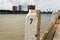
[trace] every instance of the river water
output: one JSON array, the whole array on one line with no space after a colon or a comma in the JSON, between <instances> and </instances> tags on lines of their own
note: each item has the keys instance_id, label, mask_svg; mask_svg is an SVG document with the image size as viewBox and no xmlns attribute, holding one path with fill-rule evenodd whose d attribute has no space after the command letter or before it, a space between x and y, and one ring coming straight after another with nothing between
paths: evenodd
<instances>
[{"instance_id":1,"label":"river water","mask_svg":"<svg viewBox=\"0 0 60 40\"><path fill-rule=\"evenodd\" d=\"M0 14L0 40L24 40L24 36L25 28L25 20L26 14ZM41 14L41 36L49 25L50 25L51 21L51 14Z\"/></svg>"}]
</instances>

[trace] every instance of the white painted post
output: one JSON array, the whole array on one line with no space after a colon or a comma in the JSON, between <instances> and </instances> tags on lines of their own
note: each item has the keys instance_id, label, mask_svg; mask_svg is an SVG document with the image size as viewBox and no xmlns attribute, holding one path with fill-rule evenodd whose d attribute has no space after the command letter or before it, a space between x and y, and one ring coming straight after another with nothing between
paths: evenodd
<instances>
[{"instance_id":1,"label":"white painted post","mask_svg":"<svg viewBox=\"0 0 60 40\"><path fill-rule=\"evenodd\" d=\"M24 40L37 40L37 37L36 37L36 32L39 32L39 31L37 31L37 29L38 28L37 25L39 25L37 24L38 23L38 16L37 16L37 13L39 13L39 12L36 12L36 10L29 10L29 13L27 15L25 19L25 39ZM40 30L39 28L38 30ZM40 27L39 27L40 28ZM38 36L38 35L37 36Z\"/></svg>"},{"instance_id":2,"label":"white painted post","mask_svg":"<svg viewBox=\"0 0 60 40\"><path fill-rule=\"evenodd\" d=\"M52 15L51 20L51 24L54 24L58 17L58 12L53 12Z\"/></svg>"}]
</instances>

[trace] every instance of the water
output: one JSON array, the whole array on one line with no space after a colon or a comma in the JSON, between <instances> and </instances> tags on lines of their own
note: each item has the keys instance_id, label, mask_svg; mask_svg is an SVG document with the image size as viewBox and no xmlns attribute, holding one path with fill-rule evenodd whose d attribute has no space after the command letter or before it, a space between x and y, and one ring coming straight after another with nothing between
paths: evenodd
<instances>
[{"instance_id":1,"label":"water","mask_svg":"<svg viewBox=\"0 0 60 40\"><path fill-rule=\"evenodd\" d=\"M24 40L24 36L25 28L25 18L26 14L0 14L0 40ZM45 29L46 31L46 29L50 24L51 18L51 14L41 14L42 19L41 22L41 36L43 33Z\"/></svg>"},{"instance_id":2,"label":"water","mask_svg":"<svg viewBox=\"0 0 60 40\"><path fill-rule=\"evenodd\" d=\"M51 14L41 14L41 33L40 31L41 35L46 31L44 30L48 29L46 28L50 26L51 22Z\"/></svg>"}]
</instances>

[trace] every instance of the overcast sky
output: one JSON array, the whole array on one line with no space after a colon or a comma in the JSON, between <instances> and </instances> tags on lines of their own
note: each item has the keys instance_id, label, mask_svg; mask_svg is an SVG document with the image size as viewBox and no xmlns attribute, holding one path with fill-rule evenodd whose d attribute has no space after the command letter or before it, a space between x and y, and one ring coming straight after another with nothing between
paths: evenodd
<instances>
[{"instance_id":1,"label":"overcast sky","mask_svg":"<svg viewBox=\"0 0 60 40\"><path fill-rule=\"evenodd\" d=\"M30 4L35 5L36 5L36 9L45 10L47 9L52 10L59 10L60 8L60 0L0 0L0 9L7 9L12 10L12 6L15 5L24 5L21 7L24 7L22 8L26 10L27 6L28 5L32 5Z\"/></svg>"}]
</instances>

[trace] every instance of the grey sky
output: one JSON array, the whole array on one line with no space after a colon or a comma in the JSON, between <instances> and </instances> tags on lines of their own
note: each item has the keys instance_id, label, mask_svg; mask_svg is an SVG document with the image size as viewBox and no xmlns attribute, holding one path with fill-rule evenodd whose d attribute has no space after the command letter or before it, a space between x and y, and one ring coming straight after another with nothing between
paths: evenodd
<instances>
[{"instance_id":1,"label":"grey sky","mask_svg":"<svg viewBox=\"0 0 60 40\"><path fill-rule=\"evenodd\" d=\"M27 5L32 5L30 4L35 5L36 5L36 9L44 10L48 9L53 10L59 10L60 8L60 0L0 0L0 9L7 9L12 10L12 6L15 5L23 5L23 9L27 10L25 9L27 9Z\"/></svg>"}]
</instances>

